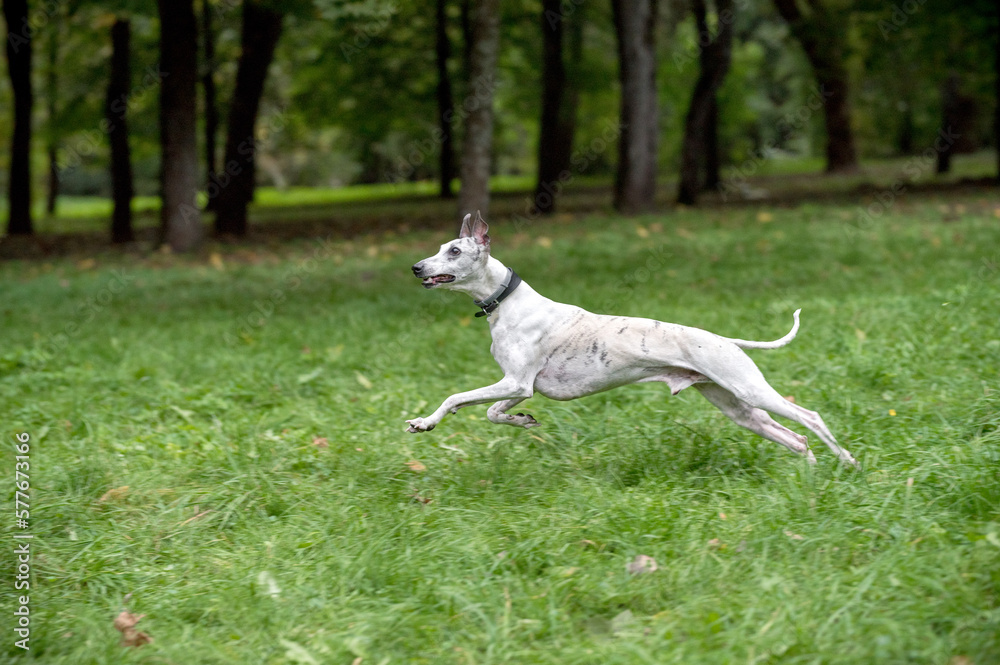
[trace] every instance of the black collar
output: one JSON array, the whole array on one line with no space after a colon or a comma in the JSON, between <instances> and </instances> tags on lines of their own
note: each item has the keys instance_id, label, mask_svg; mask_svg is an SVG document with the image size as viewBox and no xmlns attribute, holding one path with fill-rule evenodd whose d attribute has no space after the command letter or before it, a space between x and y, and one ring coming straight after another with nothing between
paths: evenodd
<instances>
[{"instance_id":1,"label":"black collar","mask_svg":"<svg viewBox=\"0 0 1000 665\"><path fill-rule=\"evenodd\" d=\"M481 317L493 312L503 300L507 298L520 284L522 280L512 269L508 268L506 277L498 289L482 301L478 300L474 301L476 305L480 307L482 311L476 313L475 317Z\"/></svg>"}]
</instances>

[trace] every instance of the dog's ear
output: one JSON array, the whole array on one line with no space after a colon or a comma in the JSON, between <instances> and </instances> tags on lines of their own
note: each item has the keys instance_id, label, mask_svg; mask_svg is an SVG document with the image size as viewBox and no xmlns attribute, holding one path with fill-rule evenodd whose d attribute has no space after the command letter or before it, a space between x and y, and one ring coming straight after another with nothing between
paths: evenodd
<instances>
[{"instance_id":1,"label":"dog's ear","mask_svg":"<svg viewBox=\"0 0 1000 665\"><path fill-rule=\"evenodd\" d=\"M475 221L472 226L472 232L471 234L477 243L485 245L488 247L490 243L490 238L488 234L489 227L485 220L482 217L479 211L477 211Z\"/></svg>"},{"instance_id":2,"label":"dog's ear","mask_svg":"<svg viewBox=\"0 0 1000 665\"><path fill-rule=\"evenodd\" d=\"M459 238L463 238L472 237L473 231L473 226L471 220L471 214L467 214L464 218L461 227Z\"/></svg>"}]
</instances>

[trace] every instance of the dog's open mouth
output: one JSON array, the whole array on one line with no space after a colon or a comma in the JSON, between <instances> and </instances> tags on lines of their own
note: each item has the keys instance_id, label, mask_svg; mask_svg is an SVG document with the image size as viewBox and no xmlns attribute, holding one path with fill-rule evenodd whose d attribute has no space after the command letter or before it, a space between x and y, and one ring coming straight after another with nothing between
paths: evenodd
<instances>
[{"instance_id":1,"label":"dog's open mouth","mask_svg":"<svg viewBox=\"0 0 1000 665\"><path fill-rule=\"evenodd\" d=\"M447 274L440 274L424 278L422 281L422 285L426 288L431 288L439 284L447 283L455 281L455 276Z\"/></svg>"}]
</instances>

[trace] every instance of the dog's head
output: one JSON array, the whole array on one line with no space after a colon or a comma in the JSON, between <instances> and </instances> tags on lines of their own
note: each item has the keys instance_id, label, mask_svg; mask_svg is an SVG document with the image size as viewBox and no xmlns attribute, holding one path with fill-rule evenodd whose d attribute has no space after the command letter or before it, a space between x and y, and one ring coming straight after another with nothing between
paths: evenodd
<instances>
[{"instance_id":1,"label":"dog's head","mask_svg":"<svg viewBox=\"0 0 1000 665\"><path fill-rule=\"evenodd\" d=\"M411 267L414 275L422 280L422 285L429 289L439 286L454 289L485 271L490 251L490 239L488 235L488 225L477 210L475 221L469 213L464 218L458 238L442 245L438 253L420 261Z\"/></svg>"}]
</instances>

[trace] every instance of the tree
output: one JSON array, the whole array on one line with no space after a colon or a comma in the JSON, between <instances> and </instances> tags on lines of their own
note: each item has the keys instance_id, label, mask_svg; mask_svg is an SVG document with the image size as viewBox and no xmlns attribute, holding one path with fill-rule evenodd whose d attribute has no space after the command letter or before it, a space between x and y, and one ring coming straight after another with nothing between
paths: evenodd
<instances>
[{"instance_id":1,"label":"tree","mask_svg":"<svg viewBox=\"0 0 1000 665\"><path fill-rule=\"evenodd\" d=\"M575 129L578 98L576 86L570 84L564 57L564 26L570 22L569 47L570 62L578 63L581 57L582 45L582 16L572 18L562 11L562 0L543 0L541 16L543 43L541 118L538 159L538 178L535 190L534 203L535 209L542 214L552 214L555 210L555 201L564 181L568 178ZM579 7L575 7L574 14L583 10Z\"/></svg>"},{"instance_id":2,"label":"tree","mask_svg":"<svg viewBox=\"0 0 1000 665\"><path fill-rule=\"evenodd\" d=\"M215 51L215 32L212 20L212 11L209 0L202 0L201 5L203 57L202 87L204 94L204 105L205 123L204 128L205 140L204 144L208 191L210 191L217 180L216 153L217 153L216 140L218 132L219 122L215 77L216 66ZM207 206L209 210L214 209L215 198L209 197Z\"/></svg>"},{"instance_id":3,"label":"tree","mask_svg":"<svg viewBox=\"0 0 1000 665\"><path fill-rule=\"evenodd\" d=\"M499 0L476 0L470 18L472 37L469 58L469 80L467 90L471 100L474 96L475 102L466 119L461 166L461 187L459 199L459 216L480 211L485 215L489 205L489 178L491 170L491 159L493 131L493 99L495 87L499 42L500 6Z\"/></svg>"},{"instance_id":4,"label":"tree","mask_svg":"<svg viewBox=\"0 0 1000 665\"><path fill-rule=\"evenodd\" d=\"M46 102L46 154L48 162L48 182L45 213L50 216L55 215L59 190L60 170L58 164L58 131L57 127L59 87L59 49L63 36L62 24L63 18L61 10L51 18L52 24L48 32L46 48L47 53L45 94Z\"/></svg>"},{"instance_id":5,"label":"tree","mask_svg":"<svg viewBox=\"0 0 1000 665\"><path fill-rule=\"evenodd\" d=\"M454 135L451 120L455 113L450 77L448 71L448 62L451 56L451 45L447 30L447 0L436 0L436 59L438 78L437 88L438 118L440 135L439 176L439 190L441 198L453 198L452 183L455 174L454 159Z\"/></svg>"},{"instance_id":6,"label":"tree","mask_svg":"<svg viewBox=\"0 0 1000 665\"><path fill-rule=\"evenodd\" d=\"M243 22L241 36L241 53L237 67L236 84L229 111L224 166L228 182L220 187L215 207L216 214L215 231L221 235L245 236L248 230L247 209L254 196L257 146L255 128L267 73L282 29L283 14L261 4L259 0L245 0L243 8Z\"/></svg>"},{"instance_id":7,"label":"tree","mask_svg":"<svg viewBox=\"0 0 1000 665\"><path fill-rule=\"evenodd\" d=\"M997 181L1000 185L1000 9L998 9L994 33L996 39L996 43L994 57L994 127L994 147L996 151L997 163Z\"/></svg>"},{"instance_id":8,"label":"tree","mask_svg":"<svg viewBox=\"0 0 1000 665\"><path fill-rule=\"evenodd\" d=\"M28 22L28 8L26 0L3 0L3 11L7 27L6 55L14 100L14 126L11 144L11 156L9 182L9 217L7 233L11 235L33 235L31 212L31 174L30 170L31 120L33 97L31 80L32 30Z\"/></svg>"},{"instance_id":9,"label":"tree","mask_svg":"<svg viewBox=\"0 0 1000 665\"><path fill-rule=\"evenodd\" d=\"M617 37L621 90L620 113L621 134L619 145L619 158L614 190L614 205L620 212L635 213L652 208L655 201L656 160L658 137L658 119L656 81L655 39L657 12L657 0L611 0Z\"/></svg>"},{"instance_id":10,"label":"tree","mask_svg":"<svg viewBox=\"0 0 1000 665\"><path fill-rule=\"evenodd\" d=\"M849 172L857 169L858 163L851 123L851 113L849 103L849 84L845 61L842 30L842 24L832 12L821 4L821 0L808 0L809 13L805 15L800 9L797 0L774 0L777 9L802 47L813 70L822 95L827 138L826 147L826 172Z\"/></svg>"},{"instance_id":11,"label":"tree","mask_svg":"<svg viewBox=\"0 0 1000 665\"><path fill-rule=\"evenodd\" d=\"M192 0L158 0L160 23L160 66L165 75L161 78L160 111L161 169L161 237L174 251L190 251L200 244L204 233L199 212L195 205L198 167L196 133L197 37L197 27Z\"/></svg>"},{"instance_id":12,"label":"tree","mask_svg":"<svg viewBox=\"0 0 1000 665\"><path fill-rule=\"evenodd\" d=\"M127 122L126 118L131 86L130 64L131 54L131 24L128 19L117 18L111 28L112 51L109 82L106 95L105 114L110 145L110 161L113 207L111 231L112 243L126 243L134 240L131 212L131 202L134 194L133 177Z\"/></svg>"},{"instance_id":13,"label":"tree","mask_svg":"<svg viewBox=\"0 0 1000 665\"><path fill-rule=\"evenodd\" d=\"M695 16L698 33L700 73L695 86L686 118L681 160L678 202L690 205L696 203L701 184L700 180L699 157L710 154L710 142L715 153L713 170L716 183L718 178L717 113L716 93L730 66L733 26L735 19L732 0L717 0L717 31L714 37L710 37L705 0L692 0L692 10ZM710 159L706 156L706 169Z\"/></svg>"}]
</instances>

